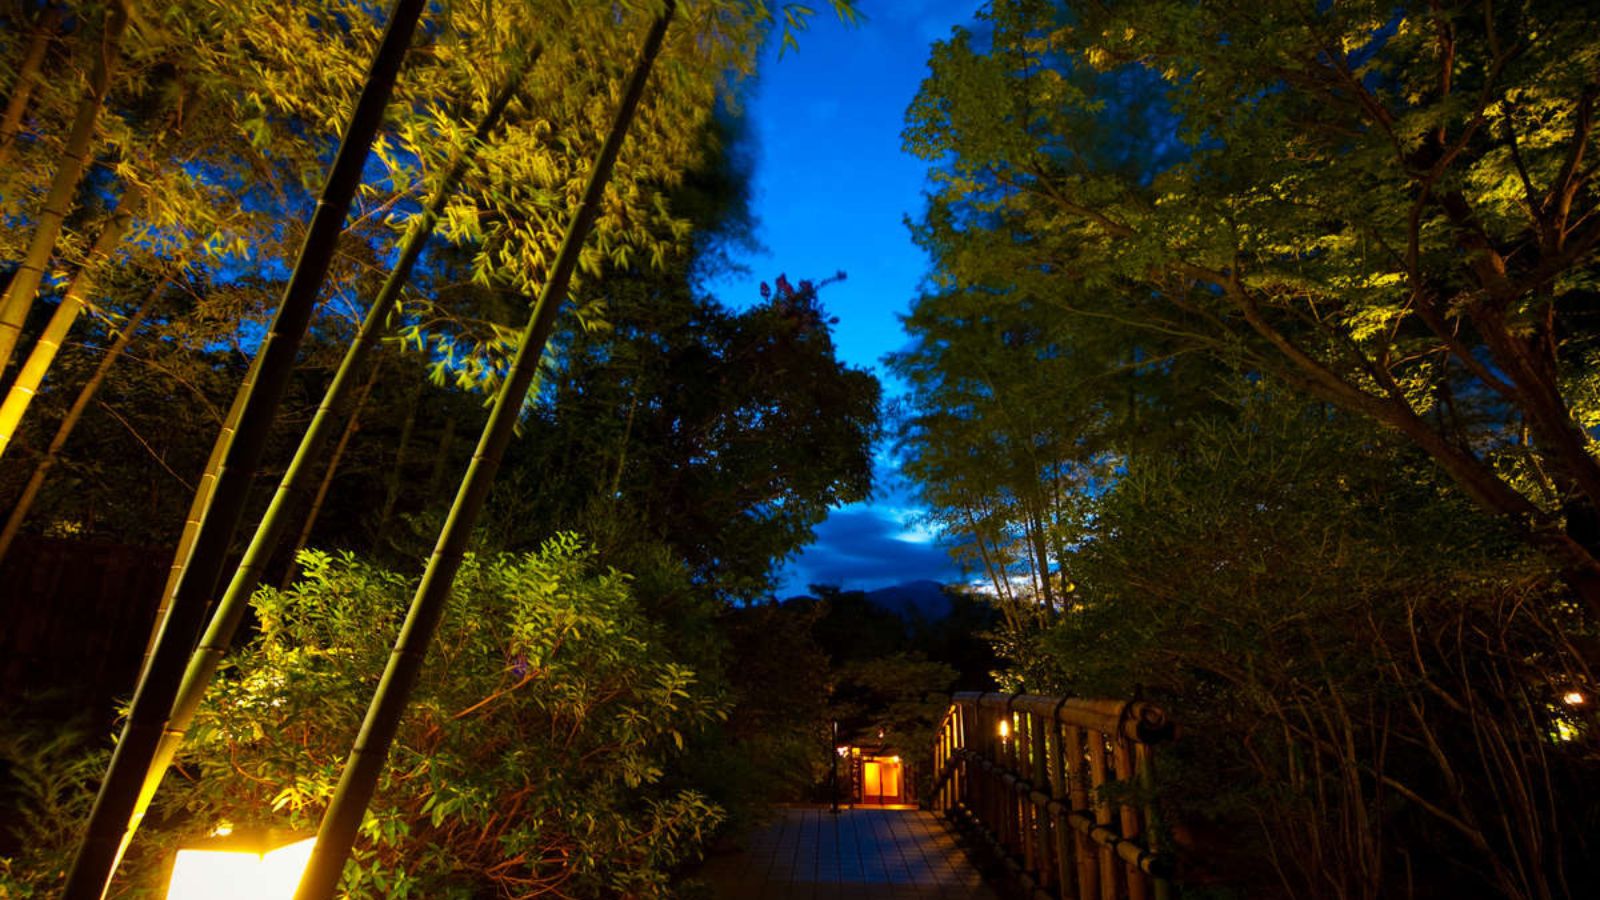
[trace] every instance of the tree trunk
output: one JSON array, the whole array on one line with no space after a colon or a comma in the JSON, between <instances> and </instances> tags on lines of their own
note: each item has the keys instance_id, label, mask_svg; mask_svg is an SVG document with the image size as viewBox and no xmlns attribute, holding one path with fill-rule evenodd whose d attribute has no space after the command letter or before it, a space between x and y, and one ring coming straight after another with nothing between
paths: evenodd
<instances>
[{"instance_id":1,"label":"tree trunk","mask_svg":"<svg viewBox=\"0 0 1600 900\"><path fill-rule=\"evenodd\" d=\"M289 560L281 586L286 591L298 571L297 557L299 552L306 546L348 445L359 429L361 414L381 371L381 362L373 367L372 372L352 406L348 420L335 447L301 529L289 553Z\"/></svg>"},{"instance_id":2,"label":"tree trunk","mask_svg":"<svg viewBox=\"0 0 1600 900\"><path fill-rule=\"evenodd\" d=\"M66 335L84 308L86 299L96 288L97 274L112 250L122 239L144 201L144 191L136 187L126 192L114 216L101 232L84 263L69 283L60 303L32 348L0 406L0 457L2 457L21 420L53 362Z\"/></svg>"},{"instance_id":3,"label":"tree trunk","mask_svg":"<svg viewBox=\"0 0 1600 900\"><path fill-rule=\"evenodd\" d=\"M252 480L322 286L373 141L424 5L423 0L397 0L321 195L278 310L258 353L261 359L258 376L244 400L237 433L227 447L212 496L175 589L152 655L139 681L130 710L70 870L63 893L64 900L98 900L105 894L122 852L138 824L135 810L185 671L189 655L234 536Z\"/></svg>"},{"instance_id":4,"label":"tree trunk","mask_svg":"<svg viewBox=\"0 0 1600 900\"><path fill-rule=\"evenodd\" d=\"M312 856L294 900L327 900L332 897L381 773L470 537L537 371L558 311L564 303L581 248L596 217L609 177L638 105L674 9L670 0L646 37L641 56L633 70L614 121L588 179L582 199L564 237L551 272L522 335L521 344L487 422L373 698L330 805L321 822Z\"/></svg>"},{"instance_id":5,"label":"tree trunk","mask_svg":"<svg viewBox=\"0 0 1600 900\"><path fill-rule=\"evenodd\" d=\"M44 10L37 21L4 111L0 116L0 170L8 164L29 102L40 79L41 66L50 44L56 36L62 15L60 7L52 5Z\"/></svg>"},{"instance_id":6,"label":"tree trunk","mask_svg":"<svg viewBox=\"0 0 1600 900\"><path fill-rule=\"evenodd\" d=\"M103 382L107 373L131 340L156 299L168 283L163 279L130 318L80 391L60 424L43 457L35 467L21 495L0 532L0 560L4 559L29 512L50 471L58 462L62 448Z\"/></svg>"},{"instance_id":7,"label":"tree trunk","mask_svg":"<svg viewBox=\"0 0 1600 900\"><path fill-rule=\"evenodd\" d=\"M57 169L41 211L27 251L0 301L0 372L4 371L12 356L46 268L53 253L65 219L87 167L97 122L108 92L121 37L128 19L127 1L121 0L108 7L100 48L90 75L89 84L81 100Z\"/></svg>"}]
</instances>

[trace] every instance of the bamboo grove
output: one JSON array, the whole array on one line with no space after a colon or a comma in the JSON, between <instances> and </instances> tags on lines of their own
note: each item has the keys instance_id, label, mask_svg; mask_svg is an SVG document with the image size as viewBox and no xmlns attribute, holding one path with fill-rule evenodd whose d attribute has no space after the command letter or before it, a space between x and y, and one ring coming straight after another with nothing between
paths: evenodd
<instances>
[{"instance_id":1,"label":"bamboo grove","mask_svg":"<svg viewBox=\"0 0 1600 900\"><path fill-rule=\"evenodd\" d=\"M607 279L680 268L700 238L668 200L716 150L714 113L749 71L768 31L801 29L807 11L743 3L425 3L400 0L380 15L368 5L344 2L144 4L13 4L5 36L10 72L3 133L5 258L16 260L0 303L0 369L8 376L0 417L0 452L18 458L16 438L86 320L114 337L35 462L0 539L0 556L10 551L83 413L130 346L154 363L232 348L252 359L226 413L211 408L216 437L190 500L136 689L61 890L70 898L106 895L287 531L312 533L306 510L318 469L327 469L308 514L314 519L372 389L397 369L428 370L433 382L492 397L492 407L372 705L323 820L316 853L298 897L329 897L338 888L401 719L514 429L527 419L558 323L566 330L605 330ZM330 354L333 374L240 560L234 547L287 395L296 388L308 333ZM875 385L855 441L864 454L876 403ZM389 521L399 485L392 479L379 534ZM820 497L797 515L814 522L828 501ZM200 374L163 370L191 391ZM443 449L428 492L442 480ZM407 413L400 455L416 415ZM526 328L508 323L529 309ZM261 287L282 284L274 302ZM328 442L343 427L330 462Z\"/></svg>"},{"instance_id":2,"label":"bamboo grove","mask_svg":"<svg viewBox=\"0 0 1600 900\"><path fill-rule=\"evenodd\" d=\"M1111 4L994 0L973 26L936 45L904 138L934 169L928 209L915 228L936 269L906 323L914 342L892 364L913 387L898 425L901 451L931 514L1006 613L1007 690L1108 697L1136 683L1204 738L1179 751L1167 813L1193 882L1295 897L1465 896L1582 897L1595 891L1596 641L1596 294L1600 223L1593 126L1600 74L1593 9L1547 3Z\"/></svg>"}]
</instances>

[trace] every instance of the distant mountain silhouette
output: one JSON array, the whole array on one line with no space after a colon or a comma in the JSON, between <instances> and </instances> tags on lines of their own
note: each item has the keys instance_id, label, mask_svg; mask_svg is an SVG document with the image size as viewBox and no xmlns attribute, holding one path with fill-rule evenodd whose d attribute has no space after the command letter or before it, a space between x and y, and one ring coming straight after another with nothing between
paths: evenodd
<instances>
[{"instance_id":1,"label":"distant mountain silhouette","mask_svg":"<svg viewBox=\"0 0 1600 900\"><path fill-rule=\"evenodd\" d=\"M917 617L930 622L945 618L951 611L951 602L944 592L942 583L930 580L917 580L867 592L866 596L873 604L908 618Z\"/></svg>"}]
</instances>

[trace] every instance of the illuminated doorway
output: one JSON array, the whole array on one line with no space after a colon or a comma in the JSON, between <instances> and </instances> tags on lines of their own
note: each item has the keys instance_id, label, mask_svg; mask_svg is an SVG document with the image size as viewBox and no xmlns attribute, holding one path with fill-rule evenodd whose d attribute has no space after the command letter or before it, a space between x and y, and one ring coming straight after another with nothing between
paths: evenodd
<instances>
[{"instance_id":1,"label":"illuminated doorway","mask_svg":"<svg viewBox=\"0 0 1600 900\"><path fill-rule=\"evenodd\" d=\"M866 804L896 804L904 802L903 787L903 769L901 760L897 757L866 757L862 763L862 780L861 803Z\"/></svg>"}]
</instances>

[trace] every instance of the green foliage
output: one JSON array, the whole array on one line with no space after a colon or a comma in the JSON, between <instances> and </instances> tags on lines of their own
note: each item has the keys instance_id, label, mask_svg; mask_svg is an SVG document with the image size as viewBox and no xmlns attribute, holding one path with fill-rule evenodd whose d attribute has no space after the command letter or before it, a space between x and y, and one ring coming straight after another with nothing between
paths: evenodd
<instances>
[{"instance_id":1,"label":"green foliage","mask_svg":"<svg viewBox=\"0 0 1600 900\"><path fill-rule=\"evenodd\" d=\"M561 536L533 555L471 559L462 570L386 774L363 824L362 840L342 882L352 896L473 896L488 890L521 897L552 890L575 896L663 894L672 868L693 855L723 814L696 790L664 787L663 774L684 748L685 735L720 719L725 708L700 687L695 673L662 651L659 630L642 616L624 574L596 569L592 556L574 537ZM179 761L183 777L163 795L170 828L160 833L165 843L204 832L224 821L240 826L271 823L312 830L330 795L409 594L405 579L346 557L307 552L301 581L288 591L262 590L254 600L261 633L229 662Z\"/></svg>"},{"instance_id":2,"label":"green foliage","mask_svg":"<svg viewBox=\"0 0 1600 900\"><path fill-rule=\"evenodd\" d=\"M1073 560L1082 605L1034 642L1033 672L1050 671L1029 685L1091 696L1123 695L1134 685L1176 710L1190 736L1169 754L1165 796L1197 870L1238 883L1276 880L1298 896L1378 896L1414 866L1413 878L1447 892L1455 872L1470 871L1505 897L1584 896L1592 877L1581 832L1600 810L1594 791L1593 721L1561 699L1568 691L1593 692L1581 647L1596 635L1582 608L1564 600L1541 561L1450 489L1414 450L1356 420L1264 392L1243 401L1239 418L1199 423L1185 452L1143 456L1097 505L1093 533ZM1253 821L1249 841L1225 849L1198 845L1207 831ZM1275 873L1258 864L1268 856L1278 861Z\"/></svg>"},{"instance_id":3,"label":"green foliage","mask_svg":"<svg viewBox=\"0 0 1600 900\"><path fill-rule=\"evenodd\" d=\"M5 735L0 736L0 820L7 828L0 838L0 896L21 898L50 896L59 886L79 835L80 823L86 818L109 753L93 747L80 723L32 722L18 710L11 711Z\"/></svg>"},{"instance_id":4,"label":"green foliage","mask_svg":"<svg viewBox=\"0 0 1600 900\"><path fill-rule=\"evenodd\" d=\"M1600 539L1591 523L1600 504L1600 466L1591 437L1576 426L1591 419L1588 369L1595 331L1581 310L1591 303L1600 232L1591 143L1600 49L1584 16L1566 4L1496 5L1484 12L1423 3L1257 4L1241 7L1176 2L1085 4L997 0L984 10L982 34L963 32L937 46L906 131L907 147L937 164L929 210L916 234L936 259L939 293L1024 311L1047 306L1073 323L1063 354L1105 389L1121 371L1197 354L1227 368L1264 374L1406 436L1486 509L1511 520L1600 608L1589 574L1600 570Z\"/></svg>"},{"instance_id":5,"label":"green foliage","mask_svg":"<svg viewBox=\"0 0 1600 900\"><path fill-rule=\"evenodd\" d=\"M781 289L766 301L737 314L693 287L685 270L676 267L661 277L640 277L608 286L608 330L567 332L549 373L545 400L524 423L525 438L508 453L507 473L537 485L525 506L508 509L504 494L494 516L499 537L514 546L544 539L550 527L571 528L593 536L602 552L629 555L639 546L664 545L685 565L696 583L720 596L749 599L768 591L773 564L802 548L829 508L864 498L871 488L871 446L878 433L879 384L874 376L837 360L828 316L811 282ZM561 472L554 482L538 473Z\"/></svg>"}]
</instances>

